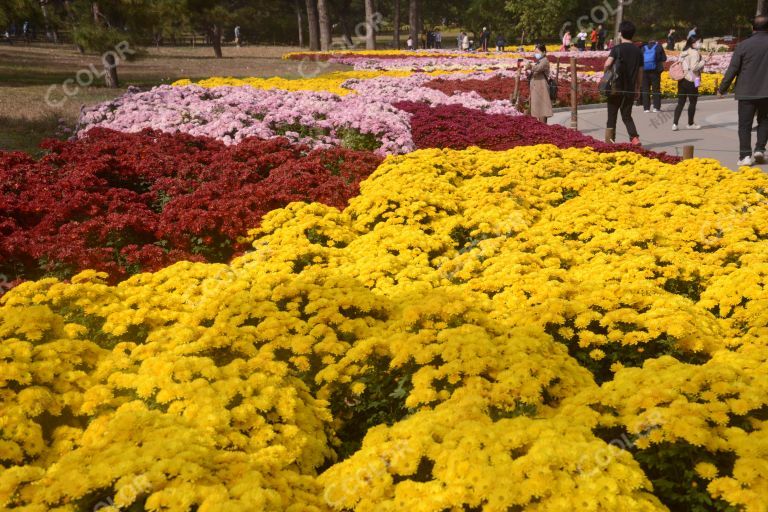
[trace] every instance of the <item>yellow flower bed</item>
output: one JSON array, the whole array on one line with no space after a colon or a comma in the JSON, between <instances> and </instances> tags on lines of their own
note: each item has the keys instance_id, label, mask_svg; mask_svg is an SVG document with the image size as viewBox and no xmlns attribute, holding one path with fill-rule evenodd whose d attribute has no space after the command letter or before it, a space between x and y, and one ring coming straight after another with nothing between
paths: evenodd
<instances>
[{"instance_id":1,"label":"yellow flower bed","mask_svg":"<svg viewBox=\"0 0 768 512\"><path fill-rule=\"evenodd\" d=\"M519 45L507 44L505 52L497 52L495 48L495 38L489 46L489 52L466 52L455 50L443 50L439 51L427 50L396 50L392 49L364 50L355 49L320 52L288 52L281 57L287 60L310 55L314 57L328 55L333 56L354 55L376 57L384 57L399 56L403 57L424 56L447 57L466 57L495 59L500 58L516 58L519 54ZM550 44L546 46L548 52L556 52L562 47L558 44ZM456 36L446 38L443 44L447 46L455 45ZM534 45L524 45L523 49L526 53L535 51Z\"/></svg>"},{"instance_id":2,"label":"yellow flower bed","mask_svg":"<svg viewBox=\"0 0 768 512\"><path fill-rule=\"evenodd\" d=\"M667 510L665 487L651 485L657 474L687 486L673 496L698 493L749 512L764 510L768 493L768 344L768 177L755 168L733 173L712 160L689 160L673 166L632 153L602 153L544 145L501 152L426 150L387 159L343 212L318 204L295 203L266 215L262 227L251 232L254 250L228 265L185 262L108 287L95 272L84 272L68 284L49 279L21 284L3 297L0 317L0 509L91 510L100 503L160 510L374 511L523 510L657 511Z\"/></svg>"},{"instance_id":3,"label":"yellow flower bed","mask_svg":"<svg viewBox=\"0 0 768 512\"><path fill-rule=\"evenodd\" d=\"M290 91L323 91L341 95L345 95L355 92L341 87L344 82L351 79L369 79L383 76L398 77L406 77L411 75L412 71L345 71L341 72L333 72L310 78L287 79L278 77L263 78L253 77L244 78L222 77L211 77L194 83L204 87L235 86L249 86L261 89L280 89ZM174 86L183 86L193 84L190 79L182 79L173 83Z\"/></svg>"},{"instance_id":4,"label":"yellow flower bed","mask_svg":"<svg viewBox=\"0 0 768 512\"><path fill-rule=\"evenodd\" d=\"M723 75L719 73L702 73L701 82L699 89L699 93L703 95L709 95L716 94L717 88L723 79ZM668 72L664 71L661 76L661 90L663 94L671 96L677 96L678 88L678 81L670 79Z\"/></svg>"}]
</instances>

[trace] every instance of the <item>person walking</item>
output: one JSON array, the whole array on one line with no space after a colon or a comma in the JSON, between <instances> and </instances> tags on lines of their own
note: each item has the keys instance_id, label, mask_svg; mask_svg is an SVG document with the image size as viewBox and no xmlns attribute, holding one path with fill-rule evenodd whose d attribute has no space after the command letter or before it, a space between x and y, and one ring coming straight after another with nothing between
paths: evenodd
<instances>
[{"instance_id":1,"label":"person walking","mask_svg":"<svg viewBox=\"0 0 768 512\"><path fill-rule=\"evenodd\" d=\"M570 31L566 31L563 36L562 41L562 49L565 51L569 51L570 49L572 38Z\"/></svg>"},{"instance_id":2,"label":"person walking","mask_svg":"<svg viewBox=\"0 0 768 512\"><path fill-rule=\"evenodd\" d=\"M661 111L661 77L667 57L661 44L653 40L651 40L642 46L643 58L642 102L645 114L651 112L651 99L653 99L653 113Z\"/></svg>"},{"instance_id":3,"label":"person walking","mask_svg":"<svg viewBox=\"0 0 768 512\"><path fill-rule=\"evenodd\" d=\"M688 124L687 128L696 130L702 128L694 121L699 92L699 88L701 81L701 72L705 65L705 62L700 53L701 41L695 37L691 37L687 41L685 46L679 57L685 72L685 77L678 81L678 102L675 110L672 130L677 132L679 120L682 114L686 101L689 103L688 116Z\"/></svg>"},{"instance_id":4,"label":"person walking","mask_svg":"<svg viewBox=\"0 0 768 512\"><path fill-rule=\"evenodd\" d=\"M470 47L470 42L468 34L464 31L462 34L462 50L465 51L469 51Z\"/></svg>"},{"instance_id":5,"label":"person walking","mask_svg":"<svg viewBox=\"0 0 768 512\"><path fill-rule=\"evenodd\" d=\"M598 40L598 33L597 29L593 27L593 28L590 34L590 51L595 51L597 50Z\"/></svg>"},{"instance_id":6,"label":"person walking","mask_svg":"<svg viewBox=\"0 0 768 512\"><path fill-rule=\"evenodd\" d=\"M585 51L586 49L586 41L588 36L586 31L582 29L577 35L577 48L581 51Z\"/></svg>"},{"instance_id":7,"label":"person walking","mask_svg":"<svg viewBox=\"0 0 768 512\"><path fill-rule=\"evenodd\" d=\"M667 38L667 50L670 51L674 51L675 47L676 39L676 30L673 28L671 28L668 33Z\"/></svg>"},{"instance_id":8,"label":"person walking","mask_svg":"<svg viewBox=\"0 0 768 512\"><path fill-rule=\"evenodd\" d=\"M407 49L412 51L415 50L414 45L414 41L412 36L409 36L407 39L406 43L407 45Z\"/></svg>"},{"instance_id":9,"label":"person walking","mask_svg":"<svg viewBox=\"0 0 768 512\"><path fill-rule=\"evenodd\" d=\"M234 41L236 46L240 48L241 40L241 26L237 25L234 30Z\"/></svg>"},{"instance_id":10,"label":"person walking","mask_svg":"<svg viewBox=\"0 0 768 512\"><path fill-rule=\"evenodd\" d=\"M546 55L546 46L543 44L536 44L534 53L535 63L527 62L526 67L530 72L529 92L530 100L531 115L546 124L548 118L553 115L552 104L549 94L548 80L550 75L550 65Z\"/></svg>"},{"instance_id":11,"label":"person walking","mask_svg":"<svg viewBox=\"0 0 768 512\"><path fill-rule=\"evenodd\" d=\"M496 48L498 53L499 52L504 52L505 50L506 42L504 37L501 33L497 35Z\"/></svg>"},{"instance_id":12,"label":"person walking","mask_svg":"<svg viewBox=\"0 0 768 512\"><path fill-rule=\"evenodd\" d=\"M434 33L434 37L435 49L442 49L442 35L440 29L435 29Z\"/></svg>"},{"instance_id":13,"label":"person walking","mask_svg":"<svg viewBox=\"0 0 768 512\"><path fill-rule=\"evenodd\" d=\"M484 52L488 52L488 47L491 35L489 29L488 31L487 27L483 27L480 40L481 40L482 50Z\"/></svg>"},{"instance_id":14,"label":"person walking","mask_svg":"<svg viewBox=\"0 0 768 512\"><path fill-rule=\"evenodd\" d=\"M620 43L613 47L604 66L605 71L611 69L614 63L618 60L618 75L616 85L618 92L609 96L607 100L608 116L606 127L615 131L619 112L626 127L632 144L639 146L640 142L639 135L632 117L632 109L634 100L639 98L643 72L643 52L632 42L637 28L631 21L625 20L619 24Z\"/></svg>"},{"instance_id":15,"label":"person walking","mask_svg":"<svg viewBox=\"0 0 768 512\"><path fill-rule=\"evenodd\" d=\"M740 150L737 165L746 165L761 164L765 162L766 143L768 142L768 81L766 77L768 73L768 15L759 15L754 18L752 36L742 42L736 47L723 80L718 89L718 95L722 97L729 88L735 78L738 77L735 89L735 96L738 101L738 127ZM755 114L758 122L756 146L753 153L751 147L751 132Z\"/></svg>"},{"instance_id":16,"label":"person walking","mask_svg":"<svg viewBox=\"0 0 768 512\"><path fill-rule=\"evenodd\" d=\"M607 31L603 26L601 23L598 27L598 50L601 51L605 50L605 43L607 36Z\"/></svg>"}]
</instances>

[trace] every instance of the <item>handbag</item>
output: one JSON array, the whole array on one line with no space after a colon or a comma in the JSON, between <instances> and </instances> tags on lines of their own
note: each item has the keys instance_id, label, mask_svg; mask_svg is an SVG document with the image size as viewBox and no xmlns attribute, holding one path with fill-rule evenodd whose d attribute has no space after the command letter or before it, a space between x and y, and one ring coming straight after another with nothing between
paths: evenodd
<instances>
[{"instance_id":1,"label":"handbag","mask_svg":"<svg viewBox=\"0 0 768 512\"><path fill-rule=\"evenodd\" d=\"M669 76L672 80L679 81L684 79L686 74L684 66L683 61L679 60L672 64L669 70Z\"/></svg>"},{"instance_id":2,"label":"handbag","mask_svg":"<svg viewBox=\"0 0 768 512\"><path fill-rule=\"evenodd\" d=\"M612 65L608 70L606 70L598 86L599 92L606 97L610 97L620 93L619 85L620 77L620 66L621 64L620 55L617 51L617 56Z\"/></svg>"},{"instance_id":3,"label":"handbag","mask_svg":"<svg viewBox=\"0 0 768 512\"><path fill-rule=\"evenodd\" d=\"M557 100L558 86L557 81L547 76L547 81L549 96L551 101L553 102Z\"/></svg>"}]
</instances>

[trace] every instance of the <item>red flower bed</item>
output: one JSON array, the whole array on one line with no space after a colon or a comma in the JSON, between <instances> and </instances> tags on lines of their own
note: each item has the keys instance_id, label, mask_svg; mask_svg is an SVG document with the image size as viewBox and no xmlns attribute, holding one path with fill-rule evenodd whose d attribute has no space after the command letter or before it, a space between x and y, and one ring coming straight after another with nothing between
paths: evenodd
<instances>
[{"instance_id":1,"label":"red flower bed","mask_svg":"<svg viewBox=\"0 0 768 512\"><path fill-rule=\"evenodd\" d=\"M497 75L487 79L450 79L438 78L427 82L425 86L442 92L450 96L456 94L474 91L487 100L501 100L510 99L514 92L514 79ZM596 83L590 82L580 82L578 100L580 104L597 103L602 101ZM556 103L562 106L570 104L570 82L560 78L558 82L558 97ZM529 99L529 83L527 79L522 79L520 83L520 100L523 104Z\"/></svg>"},{"instance_id":2,"label":"red flower bed","mask_svg":"<svg viewBox=\"0 0 768 512\"><path fill-rule=\"evenodd\" d=\"M233 147L212 139L148 131L132 134L94 128L84 139L72 142L48 141L43 145L51 153L36 161L23 153L0 152L0 273L15 279L35 279L48 275L66 278L87 267L108 272L114 281L138 272L156 270L180 260L205 261L225 261L247 248L236 239L258 225L263 215L292 201L316 201L343 208L349 199L358 194L359 185L382 161L372 153L338 149L309 151L301 146L293 146L285 139L248 139Z\"/></svg>"},{"instance_id":3,"label":"red flower bed","mask_svg":"<svg viewBox=\"0 0 768 512\"><path fill-rule=\"evenodd\" d=\"M588 146L599 152L631 151L669 163L679 162L680 158L635 147L628 144L609 144L559 125L546 125L529 116L511 116L500 114L491 114L457 105L443 105L431 107L425 103L401 102L393 106L413 114L411 121L413 139L418 149L431 148L441 148L464 149L470 146L478 146L485 149L496 150L505 150L520 146L543 144L552 144L560 148L575 147L579 148Z\"/></svg>"}]
</instances>

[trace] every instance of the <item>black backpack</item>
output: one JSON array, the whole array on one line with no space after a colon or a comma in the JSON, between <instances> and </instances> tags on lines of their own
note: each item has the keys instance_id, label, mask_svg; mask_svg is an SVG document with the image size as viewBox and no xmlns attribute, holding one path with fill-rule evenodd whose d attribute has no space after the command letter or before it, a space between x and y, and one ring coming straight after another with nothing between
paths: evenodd
<instances>
[{"instance_id":1,"label":"black backpack","mask_svg":"<svg viewBox=\"0 0 768 512\"><path fill-rule=\"evenodd\" d=\"M603 96L608 97L614 96L621 93L620 83L621 81L621 64L620 53L617 49L617 56L612 65L608 70L606 70L598 86L599 91Z\"/></svg>"}]
</instances>

